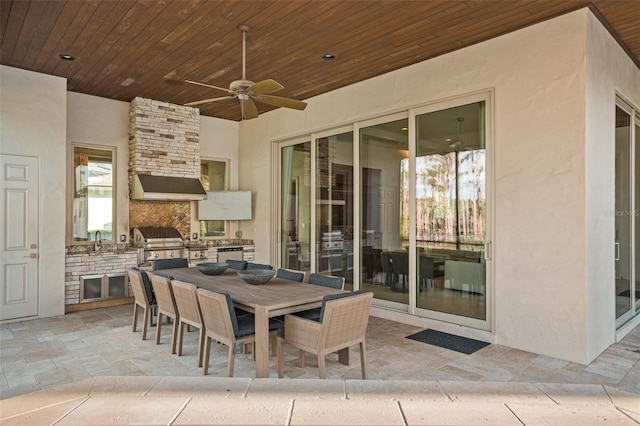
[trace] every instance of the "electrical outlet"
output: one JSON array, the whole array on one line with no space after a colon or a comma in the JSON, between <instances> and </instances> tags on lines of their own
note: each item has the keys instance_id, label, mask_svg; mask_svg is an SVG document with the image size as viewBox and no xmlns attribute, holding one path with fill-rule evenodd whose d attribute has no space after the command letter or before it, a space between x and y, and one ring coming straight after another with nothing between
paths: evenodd
<instances>
[{"instance_id":1,"label":"electrical outlet","mask_svg":"<svg viewBox=\"0 0 640 426\"><path fill-rule=\"evenodd\" d=\"M241 354L243 351L244 344L240 342L236 342L234 346L234 354Z\"/></svg>"},{"instance_id":2,"label":"electrical outlet","mask_svg":"<svg viewBox=\"0 0 640 426\"><path fill-rule=\"evenodd\" d=\"M235 236L236 234L236 238L242 238L242 231L236 231Z\"/></svg>"},{"instance_id":3,"label":"electrical outlet","mask_svg":"<svg viewBox=\"0 0 640 426\"><path fill-rule=\"evenodd\" d=\"M192 236L192 240L197 240L198 238L198 233L193 233Z\"/></svg>"},{"instance_id":4,"label":"electrical outlet","mask_svg":"<svg viewBox=\"0 0 640 426\"><path fill-rule=\"evenodd\" d=\"M120 242L124 242L122 243L126 242L126 236L125 234L121 234L120 237Z\"/></svg>"}]
</instances>

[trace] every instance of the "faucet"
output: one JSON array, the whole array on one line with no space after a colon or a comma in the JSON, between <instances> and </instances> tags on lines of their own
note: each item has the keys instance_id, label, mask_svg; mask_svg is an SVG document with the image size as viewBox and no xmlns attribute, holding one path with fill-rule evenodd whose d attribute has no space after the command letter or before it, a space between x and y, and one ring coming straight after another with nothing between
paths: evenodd
<instances>
[{"instance_id":1,"label":"faucet","mask_svg":"<svg viewBox=\"0 0 640 426\"><path fill-rule=\"evenodd\" d=\"M94 251L100 251L102 248L101 234L100 231L96 231L94 241L95 239L94 247Z\"/></svg>"}]
</instances>

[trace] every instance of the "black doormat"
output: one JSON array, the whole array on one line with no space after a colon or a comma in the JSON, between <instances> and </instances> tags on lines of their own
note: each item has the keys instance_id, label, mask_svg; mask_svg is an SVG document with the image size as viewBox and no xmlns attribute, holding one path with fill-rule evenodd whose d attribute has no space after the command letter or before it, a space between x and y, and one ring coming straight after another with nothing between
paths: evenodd
<instances>
[{"instance_id":1,"label":"black doormat","mask_svg":"<svg viewBox=\"0 0 640 426\"><path fill-rule=\"evenodd\" d=\"M454 335L434 330L427 329L406 337L406 338L421 342L467 354L471 354L489 345L490 343Z\"/></svg>"}]
</instances>

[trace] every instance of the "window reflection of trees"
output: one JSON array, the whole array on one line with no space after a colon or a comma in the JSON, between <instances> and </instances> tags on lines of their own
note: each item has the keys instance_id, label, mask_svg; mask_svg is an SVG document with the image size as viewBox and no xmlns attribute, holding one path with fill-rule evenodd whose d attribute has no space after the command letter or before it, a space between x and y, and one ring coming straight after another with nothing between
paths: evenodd
<instances>
[{"instance_id":1,"label":"window reflection of trees","mask_svg":"<svg viewBox=\"0 0 640 426\"><path fill-rule=\"evenodd\" d=\"M486 197L484 173L485 163L485 149L471 150L429 155L416 158L416 236L418 243L433 243L446 246L454 245L458 248L473 248L460 246L480 245L484 242ZM401 167L401 182L402 204L401 231L404 239L409 237L409 198L408 159L403 159Z\"/></svg>"}]
</instances>

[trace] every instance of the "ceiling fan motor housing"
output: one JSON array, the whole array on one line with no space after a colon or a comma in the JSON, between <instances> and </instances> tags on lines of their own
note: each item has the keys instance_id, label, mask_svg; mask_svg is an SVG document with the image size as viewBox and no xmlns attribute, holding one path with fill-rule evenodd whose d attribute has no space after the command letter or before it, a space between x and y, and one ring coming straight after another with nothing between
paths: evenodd
<instances>
[{"instance_id":1,"label":"ceiling fan motor housing","mask_svg":"<svg viewBox=\"0 0 640 426\"><path fill-rule=\"evenodd\" d=\"M254 85L255 83L251 81L242 79L240 80L236 80L230 83L230 90L233 92L246 92L248 88Z\"/></svg>"}]
</instances>

